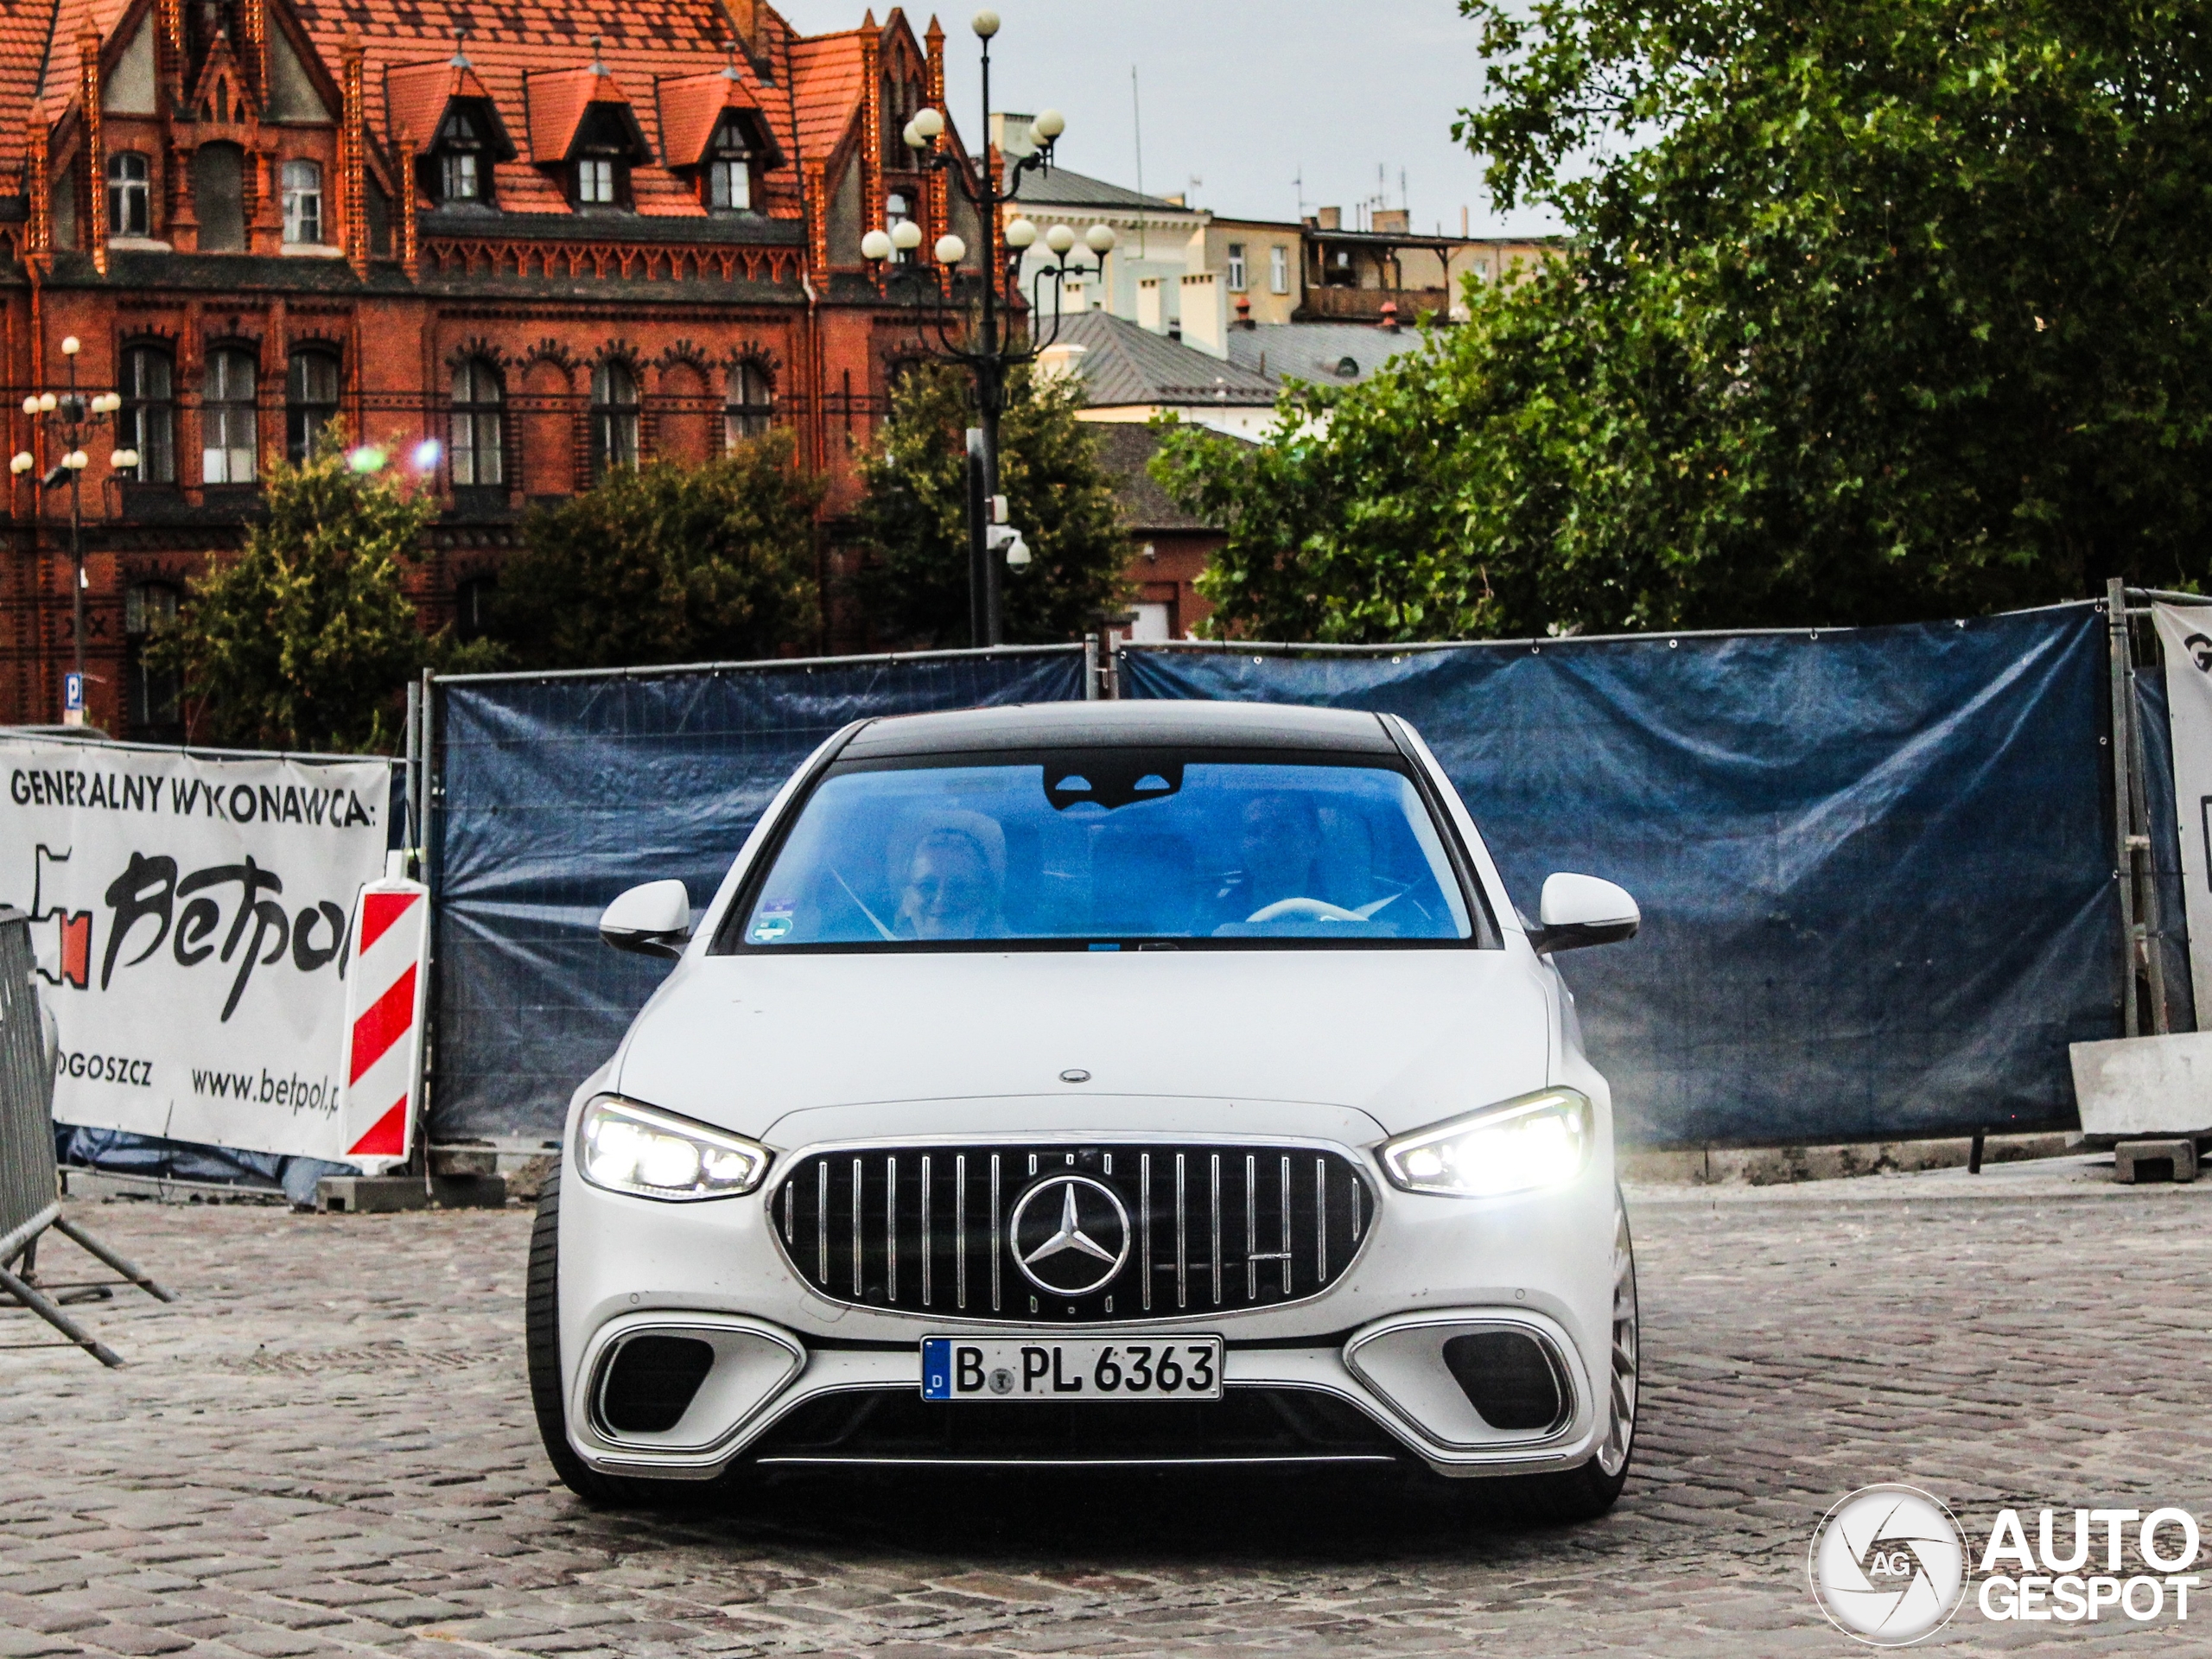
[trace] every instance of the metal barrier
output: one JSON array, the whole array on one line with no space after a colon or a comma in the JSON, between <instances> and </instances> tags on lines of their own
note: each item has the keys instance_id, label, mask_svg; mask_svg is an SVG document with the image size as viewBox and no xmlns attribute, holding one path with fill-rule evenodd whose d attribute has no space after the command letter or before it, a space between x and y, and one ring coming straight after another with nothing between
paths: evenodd
<instances>
[{"instance_id":1,"label":"metal barrier","mask_svg":"<svg viewBox=\"0 0 2212 1659\"><path fill-rule=\"evenodd\" d=\"M29 915L13 907L0 906L0 1293L54 1326L67 1343L3 1344L15 1348L75 1345L111 1366L119 1366L123 1359L70 1318L49 1293L57 1290L105 1289L104 1284L58 1286L38 1282L35 1264L39 1240L49 1229L67 1236L122 1277L163 1302L175 1298L137 1268L62 1216L59 1197L51 1109L54 1055L45 1030L33 977Z\"/></svg>"}]
</instances>

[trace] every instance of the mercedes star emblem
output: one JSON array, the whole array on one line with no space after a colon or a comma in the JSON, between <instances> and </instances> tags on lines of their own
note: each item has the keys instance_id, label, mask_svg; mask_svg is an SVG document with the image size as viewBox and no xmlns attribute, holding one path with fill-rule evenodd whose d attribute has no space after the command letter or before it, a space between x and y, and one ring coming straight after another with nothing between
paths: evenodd
<instances>
[{"instance_id":1,"label":"mercedes star emblem","mask_svg":"<svg viewBox=\"0 0 2212 1659\"><path fill-rule=\"evenodd\" d=\"M1120 1197L1106 1184L1087 1176L1065 1173L1039 1182L1020 1197L1011 1213L1009 1230L1015 1262L1025 1277L1042 1290L1057 1297L1080 1297L1101 1290L1116 1278L1128 1258L1131 1231L1127 1211Z\"/></svg>"}]
</instances>

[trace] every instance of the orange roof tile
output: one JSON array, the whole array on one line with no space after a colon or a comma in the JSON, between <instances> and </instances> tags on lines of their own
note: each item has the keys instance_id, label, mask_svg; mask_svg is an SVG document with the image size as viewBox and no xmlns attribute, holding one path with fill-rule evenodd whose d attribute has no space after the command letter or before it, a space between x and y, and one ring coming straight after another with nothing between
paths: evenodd
<instances>
[{"instance_id":1,"label":"orange roof tile","mask_svg":"<svg viewBox=\"0 0 2212 1659\"><path fill-rule=\"evenodd\" d=\"M789 80L798 154L817 162L830 156L852 122L863 92L862 29L795 40L791 42Z\"/></svg>"},{"instance_id":2,"label":"orange roof tile","mask_svg":"<svg viewBox=\"0 0 2212 1659\"><path fill-rule=\"evenodd\" d=\"M766 3L757 7L759 37L747 41L729 78L732 19L720 0L631 0L601 11L563 0L279 0L289 5L327 71L338 76L348 35L361 43L369 128L387 146L406 128L419 151L430 143L453 96L486 99L501 126L504 147L522 137L536 166L503 166L498 185L499 204L512 213L569 213L563 191L537 167L564 159L584 114L594 102L624 101L645 153L632 170L632 190L639 213L676 217L700 213L694 188L666 169L696 165L723 110L753 111L771 157L760 199L770 215L792 219L804 211L795 161L826 159L852 124L864 94L861 42L877 26L802 38ZM30 110L42 102L48 120L57 119L75 97L77 29L87 22L107 39L138 0L0 0L0 188ZM459 35L464 64L429 54ZM653 88L645 104L629 103L623 87ZM906 29L896 13L884 29Z\"/></svg>"},{"instance_id":3,"label":"orange roof tile","mask_svg":"<svg viewBox=\"0 0 2212 1659\"><path fill-rule=\"evenodd\" d=\"M416 155L425 153L431 148L454 99L483 99L490 110L495 130L497 160L512 159L517 152L499 117L497 103L464 54L442 61L392 67L385 72L385 98L391 135L395 143L402 134L410 134Z\"/></svg>"},{"instance_id":4,"label":"orange roof tile","mask_svg":"<svg viewBox=\"0 0 2212 1659\"><path fill-rule=\"evenodd\" d=\"M37 99L57 9L57 0L0 0L0 181L14 180L16 190L21 190L22 145L27 117Z\"/></svg>"},{"instance_id":5,"label":"orange roof tile","mask_svg":"<svg viewBox=\"0 0 2212 1659\"><path fill-rule=\"evenodd\" d=\"M754 143L766 143L768 167L779 166L783 159L759 99L731 67L708 74L662 78L657 84L664 163L671 167L693 166L704 160L707 147L726 111L743 111Z\"/></svg>"}]
</instances>

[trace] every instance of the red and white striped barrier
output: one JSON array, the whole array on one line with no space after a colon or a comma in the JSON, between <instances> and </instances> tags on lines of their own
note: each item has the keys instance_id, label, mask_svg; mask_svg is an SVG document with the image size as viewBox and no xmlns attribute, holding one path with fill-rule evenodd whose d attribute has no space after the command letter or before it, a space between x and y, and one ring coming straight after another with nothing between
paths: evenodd
<instances>
[{"instance_id":1,"label":"red and white striped barrier","mask_svg":"<svg viewBox=\"0 0 2212 1659\"><path fill-rule=\"evenodd\" d=\"M420 883L391 876L365 885L357 903L352 957L346 969L346 1046L340 1143L345 1159L374 1175L407 1160L419 1102L429 908L428 889Z\"/></svg>"}]
</instances>

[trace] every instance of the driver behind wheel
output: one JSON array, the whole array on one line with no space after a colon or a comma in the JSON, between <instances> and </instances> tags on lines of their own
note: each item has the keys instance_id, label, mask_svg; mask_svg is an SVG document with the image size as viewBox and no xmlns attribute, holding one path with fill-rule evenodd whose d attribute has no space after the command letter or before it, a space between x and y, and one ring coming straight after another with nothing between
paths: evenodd
<instances>
[{"instance_id":1,"label":"driver behind wheel","mask_svg":"<svg viewBox=\"0 0 2212 1659\"><path fill-rule=\"evenodd\" d=\"M940 819L923 832L910 855L895 921L899 935L916 939L955 940L1006 937L1008 931L1001 912L1006 876L1005 834L998 824L981 813L962 811Z\"/></svg>"},{"instance_id":2,"label":"driver behind wheel","mask_svg":"<svg viewBox=\"0 0 2212 1659\"><path fill-rule=\"evenodd\" d=\"M1217 922L1244 923L1268 906L1286 899L1315 895L1321 830L1318 812L1305 795L1271 791L1252 796L1239 814L1239 868L1227 873L1213 899Z\"/></svg>"}]
</instances>

